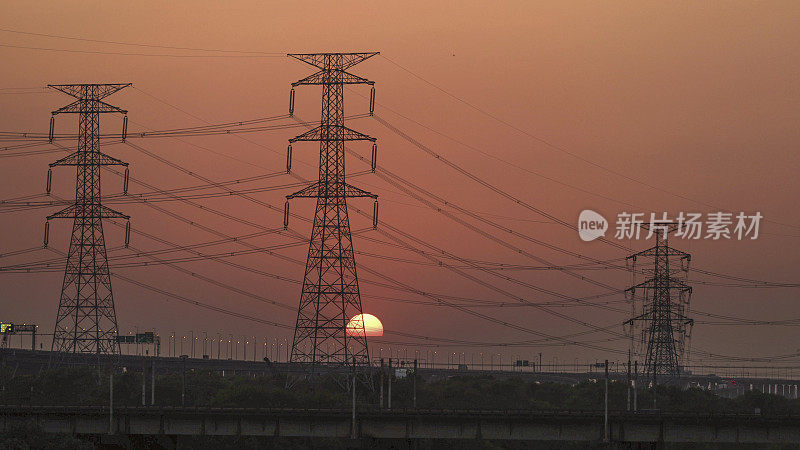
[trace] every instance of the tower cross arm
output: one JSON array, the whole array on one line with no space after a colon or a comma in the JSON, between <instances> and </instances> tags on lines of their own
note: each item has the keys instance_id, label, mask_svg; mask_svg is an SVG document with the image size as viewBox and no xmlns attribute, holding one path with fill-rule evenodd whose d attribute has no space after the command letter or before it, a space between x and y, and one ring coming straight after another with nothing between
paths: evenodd
<instances>
[{"instance_id":1,"label":"tower cross arm","mask_svg":"<svg viewBox=\"0 0 800 450\"><path fill-rule=\"evenodd\" d=\"M367 197L377 199L377 195L351 185L347 183L343 183L344 187L343 192L337 195L337 190L333 188L333 192L326 195L326 191L321 188L321 183L316 182L292 194L286 196L287 199L298 198L314 198L339 196L348 197Z\"/></svg>"},{"instance_id":2,"label":"tower cross arm","mask_svg":"<svg viewBox=\"0 0 800 450\"><path fill-rule=\"evenodd\" d=\"M631 292L637 289L643 288L646 289L654 289L658 288L663 287L661 282L655 278L651 278L647 280L626 289L626 292ZM692 287L688 285L679 279L677 278L671 277L668 279L669 287L670 289L681 290L692 292Z\"/></svg>"},{"instance_id":3,"label":"tower cross arm","mask_svg":"<svg viewBox=\"0 0 800 450\"><path fill-rule=\"evenodd\" d=\"M345 184L345 197L367 197L377 199L378 195L369 192L346 183Z\"/></svg>"},{"instance_id":4,"label":"tower cross arm","mask_svg":"<svg viewBox=\"0 0 800 450\"><path fill-rule=\"evenodd\" d=\"M113 165L128 166L128 163L115 158L103 153L99 152L91 159L88 159L84 152L77 151L48 165L51 167L60 166L100 165Z\"/></svg>"},{"instance_id":5,"label":"tower cross arm","mask_svg":"<svg viewBox=\"0 0 800 450\"><path fill-rule=\"evenodd\" d=\"M120 90L132 85L132 83L110 83L106 84L49 84L48 87L59 91L78 99L84 98L84 95L89 88L97 88L97 94L95 100L99 100L119 91Z\"/></svg>"},{"instance_id":6,"label":"tower cross arm","mask_svg":"<svg viewBox=\"0 0 800 450\"><path fill-rule=\"evenodd\" d=\"M342 60L341 67L336 67L343 70L353 66L363 61L379 54L379 52L355 52L351 53L314 53L304 54L300 53L296 54L288 54L286 55L320 69L325 69L325 59L334 56L341 56Z\"/></svg>"},{"instance_id":7,"label":"tower cross arm","mask_svg":"<svg viewBox=\"0 0 800 450\"><path fill-rule=\"evenodd\" d=\"M324 70L321 70L311 75L296 82L292 83L293 87L304 85L320 85L333 83L350 84L365 84L374 85L374 82L362 77L353 74L343 70L336 69L332 69L331 72L337 72L337 75L326 78ZM333 82L329 81L332 79L336 81Z\"/></svg>"},{"instance_id":8,"label":"tower cross arm","mask_svg":"<svg viewBox=\"0 0 800 450\"><path fill-rule=\"evenodd\" d=\"M375 142L377 139L367 135L356 131L342 125L330 125L326 126L318 126L299 135L289 140L290 143L301 141L341 140L346 141L365 140ZM326 135L324 130L328 131Z\"/></svg>"},{"instance_id":9,"label":"tower cross arm","mask_svg":"<svg viewBox=\"0 0 800 450\"><path fill-rule=\"evenodd\" d=\"M91 109L87 109L81 100L77 100L69 104L56 110L52 111L52 115L55 115L65 113L118 113L127 114L128 111L99 100L95 101Z\"/></svg>"},{"instance_id":10,"label":"tower cross arm","mask_svg":"<svg viewBox=\"0 0 800 450\"><path fill-rule=\"evenodd\" d=\"M640 257L651 257L656 256L656 249L658 248L661 256L677 256L690 259L691 255L688 253L670 247L652 247L647 249L630 255L625 258L634 260Z\"/></svg>"},{"instance_id":11,"label":"tower cross arm","mask_svg":"<svg viewBox=\"0 0 800 450\"><path fill-rule=\"evenodd\" d=\"M73 204L62 210L51 215L47 216L47 220L67 218L80 218L87 217L87 215L77 204ZM96 205L100 212L90 217L97 218L106 218L129 219L129 216L105 206L101 205Z\"/></svg>"},{"instance_id":12,"label":"tower cross arm","mask_svg":"<svg viewBox=\"0 0 800 450\"><path fill-rule=\"evenodd\" d=\"M319 197L319 182L316 182L292 194L286 196L287 199L298 198L315 198Z\"/></svg>"},{"instance_id":13,"label":"tower cross arm","mask_svg":"<svg viewBox=\"0 0 800 450\"><path fill-rule=\"evenodd\" d=\"M633 325L635 321L643 320L647 320L650 313L651 312L646 312L644 313L639 315L631 318L622 323L624 325Z\"/></svg>"}]
</instances>

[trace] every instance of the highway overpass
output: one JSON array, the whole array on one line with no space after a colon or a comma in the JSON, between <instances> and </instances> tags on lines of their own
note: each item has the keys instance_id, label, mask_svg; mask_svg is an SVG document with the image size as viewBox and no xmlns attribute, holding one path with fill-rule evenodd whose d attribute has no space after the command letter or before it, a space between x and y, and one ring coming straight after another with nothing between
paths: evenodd
<instances>
[{"instance_id":1,"label":"highway overpass","mask_svg":"<svg viewBox=\"0 0 800 450\"><path fill-rule=\"evenodd\" d=\"M265 409L156 407L116 408L112 411L105 407L48 407L0 406L0 430L33 421L49 433L65 433L92 438L96 441L124 443L145 436L156 438L167 447L179 446L183 436L245 436L260 437L266 440L278 438L339 439L361 444L386 440L412 441L422 439L481 440L602 443L604 438L604 412L534 411L397 410L392 411L358 410L353 421L352 409ZM642 413L610 412L609 417L609 439L612 444L645 443L723 443L756 444L800 444L800 417L725 414L659 413Z\"/></svg>"}]
</instances>

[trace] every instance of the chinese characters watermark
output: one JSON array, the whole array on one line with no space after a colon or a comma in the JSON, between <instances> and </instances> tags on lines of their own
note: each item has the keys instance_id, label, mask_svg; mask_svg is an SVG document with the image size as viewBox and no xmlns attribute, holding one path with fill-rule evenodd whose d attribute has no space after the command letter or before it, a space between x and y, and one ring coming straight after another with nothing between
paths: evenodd
<instances>
[{"instance_id":1,"label":"chinese characters watermark","mask_svg":"<svg viewBox=\"0 0 800 450\"><path fill-rule=\"evenodd\" d=\"M649 217L644 213L621 212L617 216L614 238L619 240L626 239L650 239L654 235L664 237L674 229L673 237L686 239L734 240L757 239L759 235L759 227L763 216L759 211L749 215L744 212L736 214L728 212L713 212L705 214L680 212L677 216L669 217L666 212L659 214L649 212ZM604 236L609 227L609 223L604 217L592 210L584 210L579 217L578 229L581 240L590 241Z\"/></svg>"}]
</instances>

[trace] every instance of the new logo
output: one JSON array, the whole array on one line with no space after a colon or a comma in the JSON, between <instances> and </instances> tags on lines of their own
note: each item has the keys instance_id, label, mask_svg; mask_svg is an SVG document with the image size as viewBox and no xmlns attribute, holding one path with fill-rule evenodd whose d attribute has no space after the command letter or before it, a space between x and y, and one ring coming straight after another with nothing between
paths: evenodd
<instances>
[{"instance_id":1,"label":"new logo","mask_svg":"<svg viewBox=\"0 0 800 450\"><path fill-rule=\"evenodd\" d=\"M592 210L582 210L579 216L578 223L578 229L580 238L584 241L588 242L604 236L608 228L608 221L600 214Z\"/></svg>"}]
</instances>

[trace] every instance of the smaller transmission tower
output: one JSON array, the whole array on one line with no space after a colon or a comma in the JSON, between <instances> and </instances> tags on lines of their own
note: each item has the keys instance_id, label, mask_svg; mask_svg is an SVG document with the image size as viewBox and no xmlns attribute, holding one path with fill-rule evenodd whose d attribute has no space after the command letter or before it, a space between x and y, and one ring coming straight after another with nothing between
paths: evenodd
<instances>
[{"instance_id":1,"label":"smaller transmission tower","mask_svg":"<svg viewBox=\"0 0 800 450\"><path fill-rule=\"evenodd\" d=\"M128 216L102 205L100 174L102 165L118 165L126 167L125 184L127 188L127 163L100 152L100 113L128 113L101 100L131 84L123 84L73 84L48 86L76 98L73 102L52 112L50 124L50 137L52 142L54 115L69 113L78 115L78 146L75 152L51 164L51 168L57 166L76 166L76 190L74 203L61 211L47 217L48 222L45 228L45 247L48 241L49 219L73 218L73 229L68 254L52 344L52 351L75 353L118 354L119 348L116 338L118 330L102 224L102 218L130 219ZM128 116L124 116L122 138L124 142ZM47 193L50 192L51 171L48 171ZM129 221L126 227L126 246L130 235Z\"/></svg>"},{"instance_id":2,"label":"smaller transmission tower","mask_svg":"<svg viewBox=\"0 0 800 450\"><path fill-rule=\"evenodd\" d=\"M650 376L655 386L659 381L667 382L680 376L682 358L693 321L686 316L691 296L692 288L685 283L691 255L668 246L668 236L677 229L678 224L670 222L651 223L646 223L641 226L647 230L652 230L656 240L655 246L627 257L636 273L636 262L642 259L652 260L652 265L648 264L639 272L645 275L645 280L627 289L633 300L633 317L625 323L630 326L633 338L638 334L638 345L634 345L634 353L645 356L644 372ZM641 301L637 309L637 291L645 292L639 297Z\"/></svg>"},{"instance_id":3,"label":"smaller transmission tower","mask_svg":"<svg viewBox=\"0 0 800 450\"><path fill-rule=\"evenodd\" d=\"M359 140L375 142L375 139L345 126L344 100L344 84L375 84L373 82L348 72L349 68L379 53L366 53L324 53L287 55L319 69L315 73L292 84L290 115L293 110L294 87L305 85L320 85L322 89L322 108L320 125L290 140L290 142L319 141L319 175L317 181L297 192L287 196L286 226L288 218L288 200L294 198L316 198L316 208L291 353L291 363L307 364L313 373L316 365L364 367L369 364L367 341L362 322L360 330L348 329L348 323L355 316L363 314L347 207L347 198L354 197L378 198L377 196L347 183L345 168L345 142ZM370 111L374 103L374 89L371 94Z\"/></svg>"}]
</instances>

